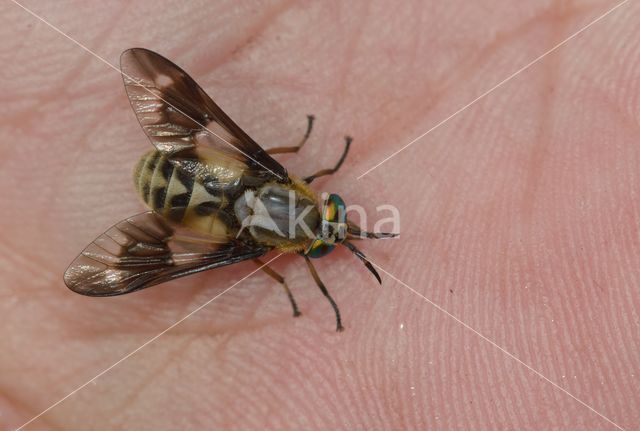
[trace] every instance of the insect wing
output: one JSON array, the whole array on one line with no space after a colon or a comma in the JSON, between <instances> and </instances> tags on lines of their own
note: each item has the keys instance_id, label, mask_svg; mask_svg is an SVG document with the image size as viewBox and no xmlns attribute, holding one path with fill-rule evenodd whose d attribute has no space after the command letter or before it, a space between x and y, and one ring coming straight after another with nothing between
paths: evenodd
<instances>
[{"instance_id":1,"label":"insect wing","mask_svg":"<svg viewBox=\"0 0 640 431\"><path fill-rule=\"evenodd\" d=\"M252 173L265 181L272 180L288 182L287 170L270 156L221 110L196 82L182 69L161 55L142 48L133 48L123 52L120 61L125 88L134 111L143 129L155 147L167 157L184 150L195 148L199 143L206 142L216 150L231 155L251 168Z\"/></svg>"},{"instance_id":2,"label":"insect wing","mask_svg":"<svg viewBox=\"0 0 640 431\"><path fill-rule=\"evenodd\" d=\"M235 263L260 256L270 249L225 239L216 244L207 239L196 240L178 237L172 228L155 212L146 212L121 221L94 240L71 264L64 275L65 284L73 291L87 296L110 296L124 294L194 273Z\"/></svg>"}]
</instances>

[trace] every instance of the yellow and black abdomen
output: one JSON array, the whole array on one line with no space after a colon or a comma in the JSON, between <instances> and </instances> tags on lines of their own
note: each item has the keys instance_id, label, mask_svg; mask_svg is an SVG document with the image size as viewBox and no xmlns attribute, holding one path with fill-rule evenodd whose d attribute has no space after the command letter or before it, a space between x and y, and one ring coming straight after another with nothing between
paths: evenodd
<instances>
[{"instance_id":1,"label":"yellow and black abdomen","mask_svg":"<svg viewBox=\"0 0 640 431\"><path fill-rule=\"evenodd\" d=\"M233 233L235 222L228 211L229 207L229 197L219 190L214 189L195 177L195 175L190 175L179 169L165 157L155 150L144 155L137 164L134 171L134 182L136 189L144 202L153 210L172 222L181 224L190 229L198 232L218 236L227 236Z\"/></svg>"}]
</instances>

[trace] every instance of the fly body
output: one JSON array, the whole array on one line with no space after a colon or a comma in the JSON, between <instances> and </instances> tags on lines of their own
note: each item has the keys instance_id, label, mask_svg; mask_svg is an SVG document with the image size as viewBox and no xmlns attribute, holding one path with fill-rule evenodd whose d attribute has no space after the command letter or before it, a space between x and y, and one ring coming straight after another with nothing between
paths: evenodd
<instances>
[{"instance_id":1,"label":"fly body","mask_svg":"<svg viewBox=\"0 0 640 431\"><path fill-rule=\"evenodd\" d=\"M326 256L338 245L343 245L353 252L380 281L378 273L364 255L350 240L394 237L391 233L365 232L347 219L345 202L336 194L329 195L321 202L309 185L314 179L337 172L349 151L351 139L347 137L341 158L333 168L324 169L301 179L292 176L270 155L298 152L307 140L313 126L314 116L308 116L307 131L298 145L264 150L225 114L185 71L162 56L146 49L134 48L124 52L121 57L121 67L125 88L135 114L145 133L155 148L141 157L134 170L134 186L149 211L128 218L118 223L97 238L74 260L65 273L64 281L71 290L88 296L110 296L128 293L194 273L252 259L270 276L282 285L291 303L294 316L300 315L297 305L283 277L258 259L272 250L288 253L297 253L304 258L313 278L334 309L337 330L343 329L338 307L319 277L310 259Z\"/></svg>"}]
</instances>

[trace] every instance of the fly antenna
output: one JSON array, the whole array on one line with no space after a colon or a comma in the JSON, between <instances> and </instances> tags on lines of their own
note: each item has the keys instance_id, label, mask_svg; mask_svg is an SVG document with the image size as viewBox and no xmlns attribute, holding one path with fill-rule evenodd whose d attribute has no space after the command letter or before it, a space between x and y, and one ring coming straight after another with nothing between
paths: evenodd
<instances>
[{"instance_id":1,"label":"fly antenna","mask_svg":"<svg viewBox=\"0 0 640 431\"><path fill-rule=\"evenodd\" d=\"M360 227L356 225L349 221L348 223L347 233L355 237L363 238L376 239L381 239L398 237L400 233L376 232L371 232L363 231Z\"/></svg>"},{"instance_id":2,"label":"fly antenna","mask_svg":"<svg viewBox=\"0 0 640 431\"><path fill-rule=\"evenodd\" d=\"M367 268L375 277L380 284L383 284L380 276L376 270L373 266L367 259L365 255L354 245L347 241L342 242L343 246L344 245L354 254L362 261Z\"/></svg>"}]
</instances>

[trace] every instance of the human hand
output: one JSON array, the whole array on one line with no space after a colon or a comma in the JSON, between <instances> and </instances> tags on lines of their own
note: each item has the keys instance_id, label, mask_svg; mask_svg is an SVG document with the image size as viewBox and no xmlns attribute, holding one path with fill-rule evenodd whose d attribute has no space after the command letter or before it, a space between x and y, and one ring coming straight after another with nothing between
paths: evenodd
<instances>
[{"instance_id":1,"label":"human hand","mask_svg":"<svg viewBox=\"0 0 640 431\"><path fill-rule=\"evenodd\" d=\"M383 273L383 287L344 249L318 261L319 272L341 309L346 330L336 334L331 309L314 284L299 256L282 257L272 265L285 276L304 315L293 320L285 295L269 276L257 272L42 415L24 429L616 429L607 419L628 430L639 427L638 268L640 253L637 226L638 160L637 5L629 3L358 180L357 177L613 7L613 1L587 5L436 2L393 5L389 2L310 3L93 2L23 4L114 65L123 49L141 45L159 52L187 70L236 122L266 148L295 143L304 131L306 113L317 117L314 133L299 155L276 157L293 173L304 175L336 162L346 133L355 137L349 158L338 174L314 183L315 190L341 193L348 204L363 204L374 219L376 205L393 204L402 213L401 239L358 243L372 261L406 285ZM86 244L117 221L143 211L131 184L132 165L151 147L132 114L117 72L9 1L2 6L3 32L2 198L0 260L3 322L0 355L0 420L4 429L16 428L114 364L254 270L251 262L196 275L119 298L87 298L72 293L62 283L63 270Z\"/></svg>"}]
</instances>

